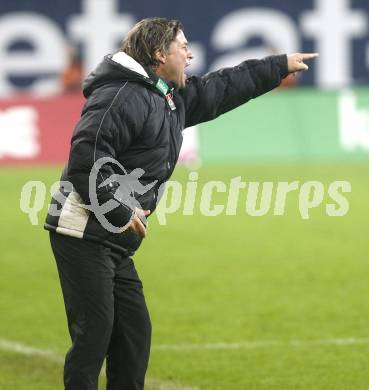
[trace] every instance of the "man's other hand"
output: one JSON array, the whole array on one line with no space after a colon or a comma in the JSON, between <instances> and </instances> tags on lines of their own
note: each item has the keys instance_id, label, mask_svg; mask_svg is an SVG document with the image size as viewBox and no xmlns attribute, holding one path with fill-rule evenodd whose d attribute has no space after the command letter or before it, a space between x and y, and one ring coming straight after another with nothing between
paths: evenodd
<instances>
[{"instance_id":1,"label":"man's other hand","mask_svg":"<svg viewBox=\"0 0 369 390\"><path fill-rule=\"evenodd\" d=\"M132 231L138 235L142 237L146 237L146 228L140 218L148 216L150 214L150 210L144 210L136 208L134 217L132 219L130 224L127 229L131 230Z\"/></svg>"},{"instance_id":2,"label":"man's other hand","mask_svg":"<svg viewBox=\"0 0 369 390\"><path fill-rule=\"evenodd\" d=\"M287 55L288 65L288 71L289 73L293 73L301 71L306 71L310 68L304 62L304 61L316 58L320 54L316 53L293 53L295 54L291 54Z\"/></svg>"}]
</instances>

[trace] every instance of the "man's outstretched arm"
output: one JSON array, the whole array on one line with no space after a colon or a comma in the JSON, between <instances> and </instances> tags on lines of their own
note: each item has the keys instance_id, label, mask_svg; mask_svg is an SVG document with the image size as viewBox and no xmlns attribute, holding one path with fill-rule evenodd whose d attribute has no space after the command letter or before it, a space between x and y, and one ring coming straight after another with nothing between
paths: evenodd
<instances>
[{"instance_id":1,"label":"man's outstretched arm","mask_svg":"<svg viewBox=\"0 0 369 390\"><path fill-rule=\"evenodd\" d=\"M250 100L263 94L275 88L280 84L281 80L289 74L307 70L308 68L304 61L317 57L317 53L294 53L296 54L272 56L259 60L247 60L236 66L231 68L226 68L213 72L209 73L202 77L192 77L187 80L186 86L181 92L186 108L186 127L210 120L243 104Z\"/></svg>"}]
</instances>

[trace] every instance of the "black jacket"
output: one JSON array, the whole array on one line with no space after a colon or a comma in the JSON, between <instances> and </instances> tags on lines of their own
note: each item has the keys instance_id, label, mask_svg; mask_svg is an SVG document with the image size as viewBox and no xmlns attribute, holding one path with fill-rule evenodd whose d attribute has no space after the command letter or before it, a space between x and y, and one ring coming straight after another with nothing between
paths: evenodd
<instances>
[{"instance_id":1,"label":"black jacket","mask_svg":"<svg viewBox=\"0 0 369 390\"><path fill-rule=\"evenodd\" d=\"M108 222L117 227L125 227L133 216L134 204L124 201L118 203L116 194L120 186L116 179L100 187L114 173L126 174L138 168L142 169L139 181L144 186L156 182L149 191L142 193L131 191L143 209L155 210L158 198L159 186L170 178L176 164L182 143L182 129L210 120L278 86L287 73L287 59L285 55L268 57L261 60L248 60L232 68L227 68L198 77L187 78L185 89L171 91L176 109L171 108L163 94L155 86L159 78L149 69L145 68L146 76L127 68L115 61L110 54L85 81L84 94L87 99L80 119L72 136L69 160L64 170L61 180L70 182L74 188L62 183L60 189L53 197L45 225L46 229L67 235L97 241L130 255L139 247L141 239L131 232L113 233L105 229L96 217L94 212L83 206L90 204L89 177L94 163L104 156L115 160L124 167L125 173L113 162L105 164L97 175L97 198L100 206L113 199L116 207L104 214Z\"/></svg>"}]
</instances>

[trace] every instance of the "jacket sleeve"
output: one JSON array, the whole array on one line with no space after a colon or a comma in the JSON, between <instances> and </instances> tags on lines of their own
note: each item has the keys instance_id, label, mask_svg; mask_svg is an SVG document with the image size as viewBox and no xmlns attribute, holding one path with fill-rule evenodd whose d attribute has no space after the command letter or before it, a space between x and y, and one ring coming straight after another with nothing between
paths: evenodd
<instances>
[{"instance_id":1,"label":"jacket sleeve","mask_svg":"<svg viewBox=\"0 0 369 390\"><path fill-rule=\"evenodd\" d=\"M214 119L220 115L233 109L248 101L261 95L271 90L279 85L282 79L288 75L287 55L280 55L278 56L272 56L259 60L248 60L243 62L237 66L230 68L226 68L213 72L209 73L202 77L191 77L187 80L186 87L180 91L185 103L186 115L186 127L192 126L196 124Z\"/></svg>"},{"instance_id":2,"label":"jacket sleeve","mask_svg":"<svg viewBox=\"0 0 369 390\"><path fill-rule=\"evenodd\" d=\"M108 98L104 102L104 91L98 95L98 91L95 91L86 104L72 138L70 154L67 169L67 177L86 205L90 204L89 178L95 162L101 158L107 157L116 160L124 153L141 131L146 115L145 106L134 93L129 94L129 98L117 97ZM114 195L120 184L114 181L99 188L99 185L114 174L124 174L116 163L109 163L102 166L97 175L96 185L93 189L96 193L99 205L103 204L113 198L118 206L104 215L108 221L116 227L123 227L131 220L134 214L134 207L127 202L118 202ZM141 108L138 114L138 107Z\"/></svg>"}]
</instances>

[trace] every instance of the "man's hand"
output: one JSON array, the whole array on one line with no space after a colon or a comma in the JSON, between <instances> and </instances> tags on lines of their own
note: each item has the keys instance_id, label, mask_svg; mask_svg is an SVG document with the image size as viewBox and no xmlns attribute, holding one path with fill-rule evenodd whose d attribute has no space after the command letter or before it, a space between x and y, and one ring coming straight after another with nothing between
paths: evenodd
<instances>
[{"instance_id":1,"label":"man's hand","mask_svg":"<svg viewBox=\"0 0 369 390\"><path fill-rule=\"evenodd\" d=\"M287 54L288 64L288 71L289 73L293 73L301 71L306 71L310 68L307 67L309 66L304 63L305 60L315 59L314 58L318 57L319 53L296 53L288 55Z\"/></svg>"},{"instance_id":2,"label":"man's hand","mask_svg":"<svg viewBox=\"0 0 369 390\"><path fill-rule=\"evenodd\" d=\"M133 218L130 224L127 229L128 231L128 229L132 231L138 235L142 237L146 237L146 228L142 222L140 218L148 216L150 214L150 210L143 210L136 208L134 217Z\"/></svg>"}]
</instances>

